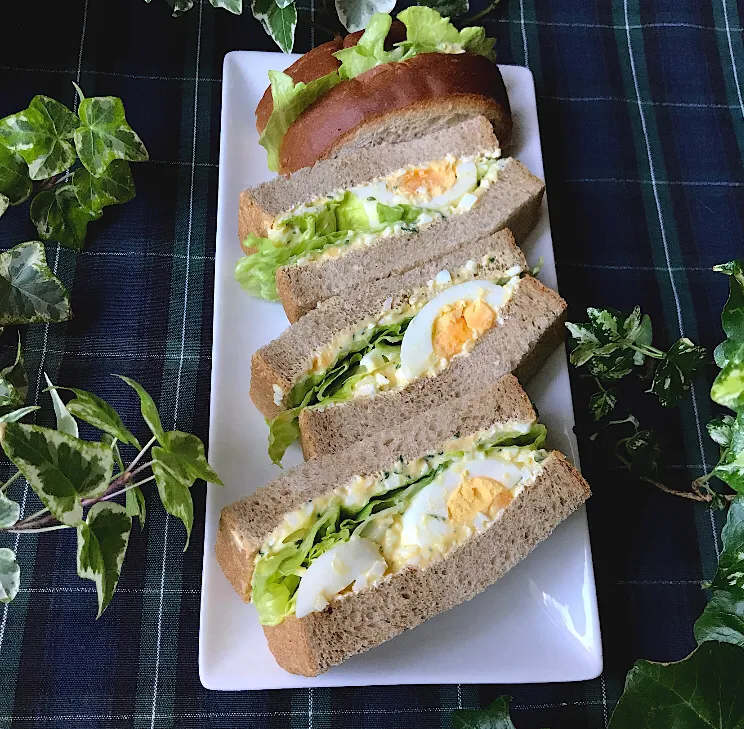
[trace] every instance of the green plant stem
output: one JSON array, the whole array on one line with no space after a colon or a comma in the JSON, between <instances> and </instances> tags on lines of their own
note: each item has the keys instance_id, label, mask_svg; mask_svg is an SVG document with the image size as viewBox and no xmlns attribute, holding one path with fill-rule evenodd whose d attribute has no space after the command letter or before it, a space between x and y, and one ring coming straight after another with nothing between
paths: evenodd
<instances>
[{"instance_id":1,"label":"green plant stem","mask_svg":"<svg viewBox=\"0 0 744 729\"><path fill-rule=\"evenodd\" d=\"M144 479L135 483L131 483L124 488L120 490L104 496L99 501L107 501L112 499L123 494L128 491L134 488L155 480L155 476L152 475Z\"/></svg>"},{"instance_id":2,"label":"green plant stem","mask_svg":"<svg viewBox=\"0 0 744 729\"><path fill-rule=\"evenodd\" d=\"M150 461L140 465L137 469L132 470L131 467L127 469L126 474L128 474L128 478L125 480L128 480L145 470L151 467L154 461Z\"/></svg>"},{"instance_id":3,"label":"green plant stem","mask_svg":"<svg viewBox=\"0 0 744 729\"><path fill-rule=\"evenodd\" d=\"M148 449L156 442L157 438L156 436L153 436L146 444L133 460L130 464L127 470L131 472L136 464L141 460Z\"/></svg>"},{"instance_id":4,"label":"green plant stem","mask_svg":"<svg viewBox=\"0 0 744 729\"><path fill-rule=\"evenodd\" d=\"M16 534L27 534L49 532L59 530L72 528L71 525L63 524L59 524L55 525L38 528L18 529L7 529L5 533Z\"/></svg>"},{"instance_id":5,"label":"green plant stem","mask_svg":"<svg viewBox=\"0 0 744 729\"><path fill-rule=\"evenodd\" d=\"M474 23L487 16L500 4L500 0L493 0L487 7L472 16L469 17L461 22L465 25L469 25Z\"/></svg>"},{"instance_id":6,"label":"green plant stem","mask_svg":"<svg viewBox=\"0 0 744 729\"><path fill-rule=\"evenodd\" d=\"M16 473L9 478L0 488L0 492L5 492L9 487L11 485L19 478L21 474L20 471L16 471Z\"/></svg>"}]
</instances>

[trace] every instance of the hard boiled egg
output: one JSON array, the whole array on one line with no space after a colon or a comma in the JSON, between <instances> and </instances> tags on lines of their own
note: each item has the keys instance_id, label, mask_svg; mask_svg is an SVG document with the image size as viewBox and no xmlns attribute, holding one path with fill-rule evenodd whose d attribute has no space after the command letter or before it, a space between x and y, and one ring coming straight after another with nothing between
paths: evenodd
<instances>
[{"instance_id":1,"label":"hard boiled egg","mask_svg":"<svg viewBox=\"0 0 744 729\"><path fill-rule=\"evenodd\" d=\"M405 333L401 346L401 373L403 381L410 381L436 368L442 358L448 359L463 350L467 342L476 338L495 323L495 314L508 300L512 289L485 281L474 280L453 286L441 292L425 305L411 321ZM471 307L462 306L459 312L453 308L460 304L473 303Z\"/></svg>"},{"instance_id":2,"label":"hard boiled egg","mask_svg":"<svg viewBox=\"0 0 744 729\"><path fill-rule=\"evenodd\" d=\"M301 618L314 611L323 610L333 598L351 584L355 592L382 577L387 567L386 561L381 557L378 546L372 541L362 538L353 538L347 542L340 543L313 561L301 578L296 595L296 617Z\"/></svg>"}]
</instances>

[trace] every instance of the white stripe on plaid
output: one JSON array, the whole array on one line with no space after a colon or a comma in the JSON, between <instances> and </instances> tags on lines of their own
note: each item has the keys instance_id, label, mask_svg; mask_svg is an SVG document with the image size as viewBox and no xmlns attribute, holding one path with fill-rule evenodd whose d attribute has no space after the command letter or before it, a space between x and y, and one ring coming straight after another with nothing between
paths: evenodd
<instances>
[{"instance_id":1,"label":"white stripe on plaid","mask_svg":"<svg viewBox=\"0 0 744 729\"><path fill-rule=\"evenodd\" d=\"M223 79L200 77L201 78L157 75L152 75L125 73L109 71L91 70L93 69L80 71L42 68L19 67L6 65L0 65L0 70L27 73L47 73L63 75L75 75L79 79L80 75L97 75L119 77L140 80L154 80L188 82L204 82L221 83Z\"/></svg>"},{"instance_id":2,"label":"white stripe on plaid","mask_svg":"<svg viewBox=\"0 0 744 729\"><path fill-rule=\"evenodd\" d=\"M744 102L742 98L742 93L738 75L738 70L736 65L736 61L733 49L731 30L729 23L727 4L726 0L721 0L724 15L728 46L731 60L732 70L735 85L740 108L744 115Z\"/></svg>"}]
</instances>

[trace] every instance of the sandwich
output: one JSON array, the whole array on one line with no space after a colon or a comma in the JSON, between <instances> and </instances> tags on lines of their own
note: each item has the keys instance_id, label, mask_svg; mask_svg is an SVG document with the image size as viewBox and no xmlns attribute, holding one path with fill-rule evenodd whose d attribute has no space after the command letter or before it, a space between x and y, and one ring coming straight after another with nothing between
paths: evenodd
<instances>
[{"instance_id":1,"label":"sandwich","mask_svg":"<svg viewBox=\"0 0 744 729\"><path fill-rule=\"evenodd\" d=\"M244 191L240 198L239 231L245 255L236 266L236 278L249 293L268 299L280 298L289 319L293 322L331 296L416 267L476 239L508 226L521 243L536 222L545 185L514 158L500 159L499 143L486 119L479 117L409 143L384 145L316 163L312 168L301 170L285 180L280 178Z\"/></svg>"},{"instance_id":2,"label":"sandwich","mask_svg":"<svg viewBox=\"0 0 744 729\"><path fill-rule=\"evenodd\" d=\"M309 461L222 510L216 544L217 559L240 598L253 604L277 664L291 673L313 676L475 596L504 575L589 497L590 487L562 454L542 448L546 433L514 376L506 376L486 391L456 399L393 428L375 434L340 453Z\"/></svg>"},{"instance_id":3,"label":"sandwich","mask_svg":"<svg viewBox=\"0 0 744 729\"><path fill-rule=\"evenodd\" d=\"M507 229L480 239L402 275L381 280L364 288L328 300L284 331L277 339L256 351L252 359L250 396L269 422L269 455L278 464L290 443L300 436L306 458L339 450L372 432L413 417L439 403L491 384L494 380L516 369L526 379L563 339L563 319L566 307L561 297L529 274L525 258Z\"/></svg>"},{"instance_id":4,"label":"sandwich","mask_svg":"<svg viewBox=\"0 0 744 729\"><path fill-rule=\"evenodd\" d=\"M342 152L394 141L407 141L474 116L486 115L504 145L508 144L512 124L508 98L503 80L494 60L494 40L487 38L483 27L468 27L459 31L433 8L413 7L402 11L394 23L389 15L378 13L370 19L366 30L324 44L308 52L284 72L269 71L270 85L256 108L256 126L267 153L269 169L286 174Z\"/></svg>"}]
</instances>

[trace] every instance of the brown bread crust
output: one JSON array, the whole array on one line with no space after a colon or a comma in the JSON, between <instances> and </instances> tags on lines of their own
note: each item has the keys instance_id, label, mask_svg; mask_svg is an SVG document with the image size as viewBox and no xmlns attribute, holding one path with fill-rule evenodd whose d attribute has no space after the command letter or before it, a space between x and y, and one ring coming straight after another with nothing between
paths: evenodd
<instances>
[{"instance_id":1,"label":"brown bread crust","mask_svg":"<svg viewBox=\"0 0 744 729\"><path fill-rule=\"evenodd\" d=\"M457 54L423 53L407 61L379 65L355 78L338 84L305 110L286 132L280 150L280 173L287 174L331 156L343 145L353 140L355 134L365 126L391 114L395 115L411 109L455 105L461 106L459 119L482 114L489 119L502 146L506 148L511 137L512 123L509 102L502 76L496 65L481 55L469 53Z\"/></svg>"},{"instance_id":2,"label":"brown bread crust","mask_svg":"<svg viewBox=\"0 0 744 729\"><path fill-rule=\"evenodd\" d=\"M543 470L508 506L500 519L488 530L471 538L446 557L425 568L408 568L373 586L335 601L322 612L314 612L298 620L293 616L276 627L263 627L271 651L280 666L289 672L314 677L353 655L369 650L436 615L474 597L494 583L529 553L590 496L590 487L562 454L553 451L543 463Z\"/></svg>"},{"instance_id":3,"label":"brown bread crust","mask_svg":"<svg viewBox=\"0 0 744 729\"><path fill-rule=\"evenodd\" d=\"M359 474L373 474L392 469L399 457L408 462L435 450L458 432L463 436L485 429L496 423L535 423L536 416L528 397L514 377L506 376L485 391L449 402L424 414L404 427L399 426L374 434L363 442L355 444L341 454L317 458L290 469L252 494L224 508L221 513L216 550L218 560L226 576L238 594L246 601L250 599L250 584L255 556L263 540L280 522L285 515L307 501L326 494Z\"/></svg>"},{"instance_id":4,"label":"brown bread crust","mask_svg":"<svg viewBox=\"0 0 744 729\"><path fill-rule=\"evenodd\" d=\"M337 453L380 428L393 426L416 417L431 408L453 399L488 387L501 376L516 370L521 382L526 382L559 344L564 340L565 302L559 295L530 276L521 280L511 299L500 312L503 322L490 329L476 344L467 356L453 359L449 367L436 377L417 379L403 389L335 404L321 410L310 408L300 412L301 444L305 458L312 458L329 453Z\"/></svg>"}]
</instances>

